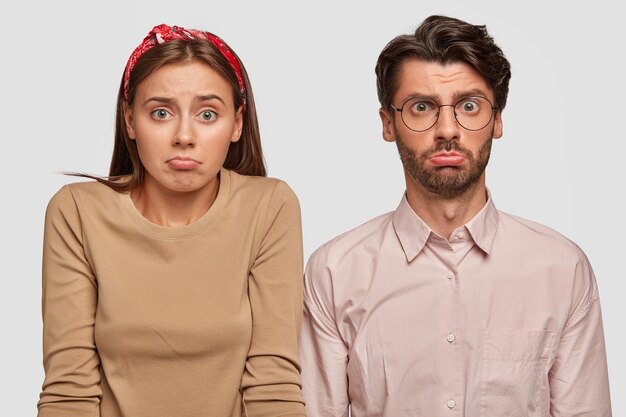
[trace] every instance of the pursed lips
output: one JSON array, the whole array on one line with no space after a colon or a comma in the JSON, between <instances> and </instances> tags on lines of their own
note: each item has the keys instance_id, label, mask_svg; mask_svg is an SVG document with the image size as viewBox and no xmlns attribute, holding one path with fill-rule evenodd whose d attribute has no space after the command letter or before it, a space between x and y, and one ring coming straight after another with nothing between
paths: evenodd
<instances>
[{"instance_id":1,"label":"pursed lips","mask_svg":"<svg viewBox=\"0 0 626 417\"><path fill-rule=\"evenodd\" d=\"M196 168L202 163L190 157L186 156L175 156L175 157L168 159L166 162L167 165L174 169L183 170L187 170Z\"/></svg>"},{"instance_id":2,"label":"pursed lips","mask_svg":"<svg viewBox=\"0 0 626 417\"><path fill-rule=\"evenodd\" d=\"M441 152L436 154L429 158L429 161L433 164L439 166L458 166L462 165L465 161L465 157L457 152Z\"/></svg>"}]
</instances>

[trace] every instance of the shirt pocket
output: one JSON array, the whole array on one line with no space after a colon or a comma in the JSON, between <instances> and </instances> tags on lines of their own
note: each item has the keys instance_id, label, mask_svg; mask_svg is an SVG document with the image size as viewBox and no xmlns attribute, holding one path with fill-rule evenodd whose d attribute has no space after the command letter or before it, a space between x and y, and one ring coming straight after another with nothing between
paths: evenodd
<instances>
[{"instance_id":1,"label":"shirt pocket","mask_svg":"<svg viewBox=\"0 0 626 417\"><path fill-rule=\"evenodd\" d=\"M556 333L551 331L484 330L482 338L481 386L480 391L481 416L517 416L540 417L549 415L548 363L555 345Z\"/></svg>"}]
</instances>

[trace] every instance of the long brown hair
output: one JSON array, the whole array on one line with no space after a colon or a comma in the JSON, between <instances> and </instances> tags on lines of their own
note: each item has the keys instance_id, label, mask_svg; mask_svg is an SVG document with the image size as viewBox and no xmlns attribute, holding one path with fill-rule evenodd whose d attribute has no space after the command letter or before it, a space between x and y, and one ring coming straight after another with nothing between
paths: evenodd
<instances>
[{"instance_id":1,"label":"long brown hair","mask_svg":"<svg viewBox=\"0 0 626 417\"><path fill-rule=\"evenodd\" d=\"M122 77L118 94L116 113L115 142L108 177L100 177L84 174L73 174L94 179L118 191L128 191L142 184L146 170L140 160L135 141L129 138L124 113L124 106L132 106L138 85L153 72L166 65L195 60L206 64L223 76L232 86L235 110L245 103L241 95L236 75L230 64L222 54L210 41L202 39L191 40L173 40L155 46L143 54L134 66L128 81L128 101L124 97L124 82ZM248 75L239 57L235 55L240 64L245 85L246 96L241 137L239 141L231 143L223 167L243 175L266 176L254 99Z\"/></svg>"}]
</instances>

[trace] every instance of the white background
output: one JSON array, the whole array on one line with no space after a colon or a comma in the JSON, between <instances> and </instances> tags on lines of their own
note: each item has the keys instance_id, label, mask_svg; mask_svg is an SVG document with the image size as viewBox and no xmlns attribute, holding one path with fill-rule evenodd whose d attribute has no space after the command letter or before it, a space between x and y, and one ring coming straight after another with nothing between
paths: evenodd
<instances>
[{"instance_id":1,"label":"white background","mask_svg":"<svg viewBox=\"0 0 626 417\"><path fill-rule=\"evenodd\" d=\"M43 214L48 200L61 185L75 180L58 173L66 170L106 175L112 149L115 98L123 69L131 52L153 26L160 23L209 30L223 37L242 58L251 77L259 115L269 175L285 179L298 194L303 210L305 256L334 236L396 206L404 190L402 171L395 145L382 141L375 87L374 65L380 51L395 35L412 32L428 14L446 14L478 24L485 24L511 61L513 74L508 103L504 113L504 137L495 143L487 177L497 208L549 225L579 244L590 258L598 280L603 308L614 416L626 416L626 339L624 335L624 275L622 269L626 235L624 184L626 94L623 21L616 2L601 0L574 6L572 2L388 1L366 6L364 2L316 1L311 2L151 1L134 2L112 0L101 2L15 2L1 11L0 118L2 197L1 201L0 360L0 416L33 416L43 376L41 361L40 275Z\"/></svg>"}]
</instances>

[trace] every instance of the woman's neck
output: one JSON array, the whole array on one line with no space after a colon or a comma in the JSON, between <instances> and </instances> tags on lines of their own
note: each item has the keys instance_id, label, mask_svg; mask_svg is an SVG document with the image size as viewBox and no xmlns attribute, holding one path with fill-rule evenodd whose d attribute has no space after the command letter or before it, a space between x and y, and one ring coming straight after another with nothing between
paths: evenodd
<instances>
[{"instance_id":1,"label":"woman's neck","mask_svg":"<svg viewBox=\"0 0 626 417\"><path fill-rule=\"evenodd\" d=\"M199 190L187 192L181 192L173 191L163 187L155 181L146 179L142 185L131 191L131 198L138 211L148 220L158 225L169 227L176 227L188 225L198 220L206 213L216 200L219 189L220 179L218 174L215 179Z\"/></svg>"}]
</instances>

